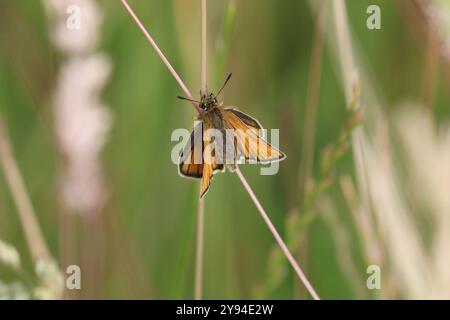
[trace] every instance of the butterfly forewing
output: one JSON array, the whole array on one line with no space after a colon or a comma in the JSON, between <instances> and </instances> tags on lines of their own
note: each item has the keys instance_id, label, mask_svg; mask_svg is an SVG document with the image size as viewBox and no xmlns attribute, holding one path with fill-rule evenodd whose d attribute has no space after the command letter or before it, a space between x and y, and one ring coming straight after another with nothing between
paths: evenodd
<instances>
[{"instance_id":1,"label":"butterfly forewing","mask_svg":"<svg viewBox=\"0 0 450 320\"><path fill-rule=\"evenodd\" d=\"M236 109L232 108L228 108L224 111L230 112L237 116L249 129L253 130L256 134L260 134L260 130L262 130L263 129L261 125L257 120L250 116Z\"/></svg>"},{"instance_id":2,"label":"butterfly forewing","mask_svg":"<svg viewBox=\"0 0 450 320\"><path fill-rule=\"evenodd\" d=\"M224 109L223 113L224 115L224 126L228 129L232 129L235 137L235 152L237 155L237 163L241 163L239 157L243 157L247 160L251 160L262 163L266 163L274 161L278 161L284 159L285 157L284 153L272 146L262 137L261 132L262 128L258 121L243 113L234 109Z\"/></svg>"}]
</instances>

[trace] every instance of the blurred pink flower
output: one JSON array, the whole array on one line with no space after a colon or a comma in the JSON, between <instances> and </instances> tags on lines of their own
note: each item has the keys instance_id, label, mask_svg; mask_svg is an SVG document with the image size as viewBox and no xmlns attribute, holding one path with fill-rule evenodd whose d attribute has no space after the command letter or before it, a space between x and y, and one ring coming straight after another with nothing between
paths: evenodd
<instances>
[{"instance_id":1,"label":"blurred pink flower","mask_svg":"<svg viewBox=\"0 0 450 320\"><path fill-rule=\"evenodd\" d=\"M85 58L81 57L74 58L62 66L58 79L54 102L55 129L61 150L67 158L67 170L62 177L62 195L66 204L73 209L80 211L89 211L95 208L102 197L101 169L98 163L98 157L111 125L111 115L108 109L99 100L100 92L109 77L111 67L108 58L100 53Z\"/></svg>"},{"instance_id":2,"label":"blurred pink flower","mask_svg":"<svg viewBox=\"0 0 450 320\"><path fill-rule=\"evenodd\" d=\"M91 0L45 0L44 3L50 16L54 19L54 24L51 28L50 32L51 38L54 44L61 52L69 54L90 52L94 50L98 42L101 23L103 18L100 9L95 1ZM79 19L80 23L78 28L69 28L71 18ZM77 11L72 10L77 9Z\"/></svg>"},{"instance_id":3,"label":"blurred pink flower","mask_svg":"<svg viewBox=\"0 0 450 320\"><path fill-rule=\"evenodd\" d=\"M60 191L62 203L71 211L81 214L91 214L95 212L99 212L104 203L106 195L99 156L112 122L112 117L110 111L101 101L100 97L111 71L111 62L105 54L95 52L97 46L102 18L101 11L95 0L44 0L44 4L48 13L53 20L50 32L51 38L56 48L65 55L66 59L60 67L54 94L54 126L60 150L65 159L63 171L60 176Z\"/></svg>"}]
</instances>

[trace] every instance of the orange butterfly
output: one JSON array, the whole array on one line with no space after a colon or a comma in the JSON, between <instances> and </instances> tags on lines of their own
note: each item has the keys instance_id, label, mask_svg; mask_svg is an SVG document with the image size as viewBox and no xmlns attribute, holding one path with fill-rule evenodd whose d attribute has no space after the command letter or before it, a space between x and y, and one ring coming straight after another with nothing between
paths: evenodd
<instances>
[{"instance_id":1,"label":"orange butterfly","mask_svg":"<svg viewBox=\"0 0 450 320\"><path fill-rule=\"evenodd\" d=\"M204 196L209 189L214 173L223 172L226 167L231 171L235 170L237 165L249 161L259 163L268 163L285 159L286 155L269 144L262 135L263 129L257 120L234 108L224 107L222 103L218 102L217 98L231 77L230 73L224 84L215 96L211 93L201 94L201 101L193 101L199 103L201 111L197 118L198 122L195 126L180 156L179 163L179 175L196 179L202 179L201 184L200 197ZM192 100L182 97L177 97L184 100Z\"/></svg>"}]
</instances>

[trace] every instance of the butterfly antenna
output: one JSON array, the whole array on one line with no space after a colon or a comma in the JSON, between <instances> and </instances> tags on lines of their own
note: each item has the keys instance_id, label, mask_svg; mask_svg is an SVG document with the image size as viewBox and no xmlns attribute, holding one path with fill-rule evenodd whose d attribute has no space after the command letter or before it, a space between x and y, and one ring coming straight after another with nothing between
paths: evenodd
<instances>
[{"instance_id":1,"label":"butterfly antenna","mask_svg":"<svg viewBox=\"0 0 450 320\"><path fill-rule=\"evenodd\" d=\"M232 75L232 73L230 73L227 77L222 86L215 96L216 99L222 91L223 90L230 79Z\"/></svg>"},{"instance_id":2,"label":"butterfly antenna","mask_svg":"<svg viewBox=\"0 0 450 320\"><path fill-rule=\"evenodd\" d=\"M180 96L177 96L178 99L183 100L189 101L192 102L199 104L200 104L200 102L195 100Z\"/></svg>"}]
</instances>

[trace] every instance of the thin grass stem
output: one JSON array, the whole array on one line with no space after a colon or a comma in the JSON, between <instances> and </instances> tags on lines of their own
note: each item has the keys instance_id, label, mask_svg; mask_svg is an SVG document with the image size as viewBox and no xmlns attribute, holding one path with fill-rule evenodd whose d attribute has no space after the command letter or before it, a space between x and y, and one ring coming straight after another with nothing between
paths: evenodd
<instances>
[{"instance_id":1,"label":"thin grass stem","mask_svg":"<svg viewBox=\"0 0 450 320\"><path fill-rule=\"evenodd\" d=\"M195 271L195 300L201 300L203 295L203 268L204 246L204 198L198 200L197 228L196 252Z\"/></svg>"},{"instance_id":2,"label":"thin grass stem","mask_svg":"<svg viewBox=\"0 0 450 320\"><path fill-rule=\"evenodd\" d=\"M133 19L144 34L147 39L168 69L180 86L187 98L194 100L192 95L180 77L170 63L147 30L134 12L130 5L129 5L127 0L120 0ZM194 102L192 102L193 105L197 111L197 113L201 111L200 107Z\"/></svg>"},{"instance_id":3,"label":"thin grass stem","mask_svg":"<svg viewBox=\"0 0 450 320\"><path fill-rule=\"evenodd\" d=\"M202 37L201 44L201 87L203 92L206 93L207 89L207 11L206 0L201 0L201 39Z\"/></svg>"},{"instance_id":4,"label":"thin grass stem","mask_svg":"<svg viewBox=\"0 0 450 320\"><path fill-rule=\"evenodd\" d=\"M196 250L195 273L195 300L201 300L203 295L203 273L204 239L204 199L199 197L198 203L197 222L197 233ZM201 0L201 88L202 92L206 94L207 90L207 11L206 0ZM201 181L200 183L200 193L201 191Z\"/></svg>"},{"instance_id":5,"label":"thin grass stem","mask_svg":"<svg viewBox=\"0 0 450 320\"><path fill-rule=\"evenodd\" d=\"M305 275L297 262L280 236L261 204L245 178L238 167L235 172L237 176L238 176L247 192L254 203L264 221L269 229L288 260L299 278L303 283L308 291L311 295L314 300L321 300L313 287Z\"/></svg>"}]
</instances>

